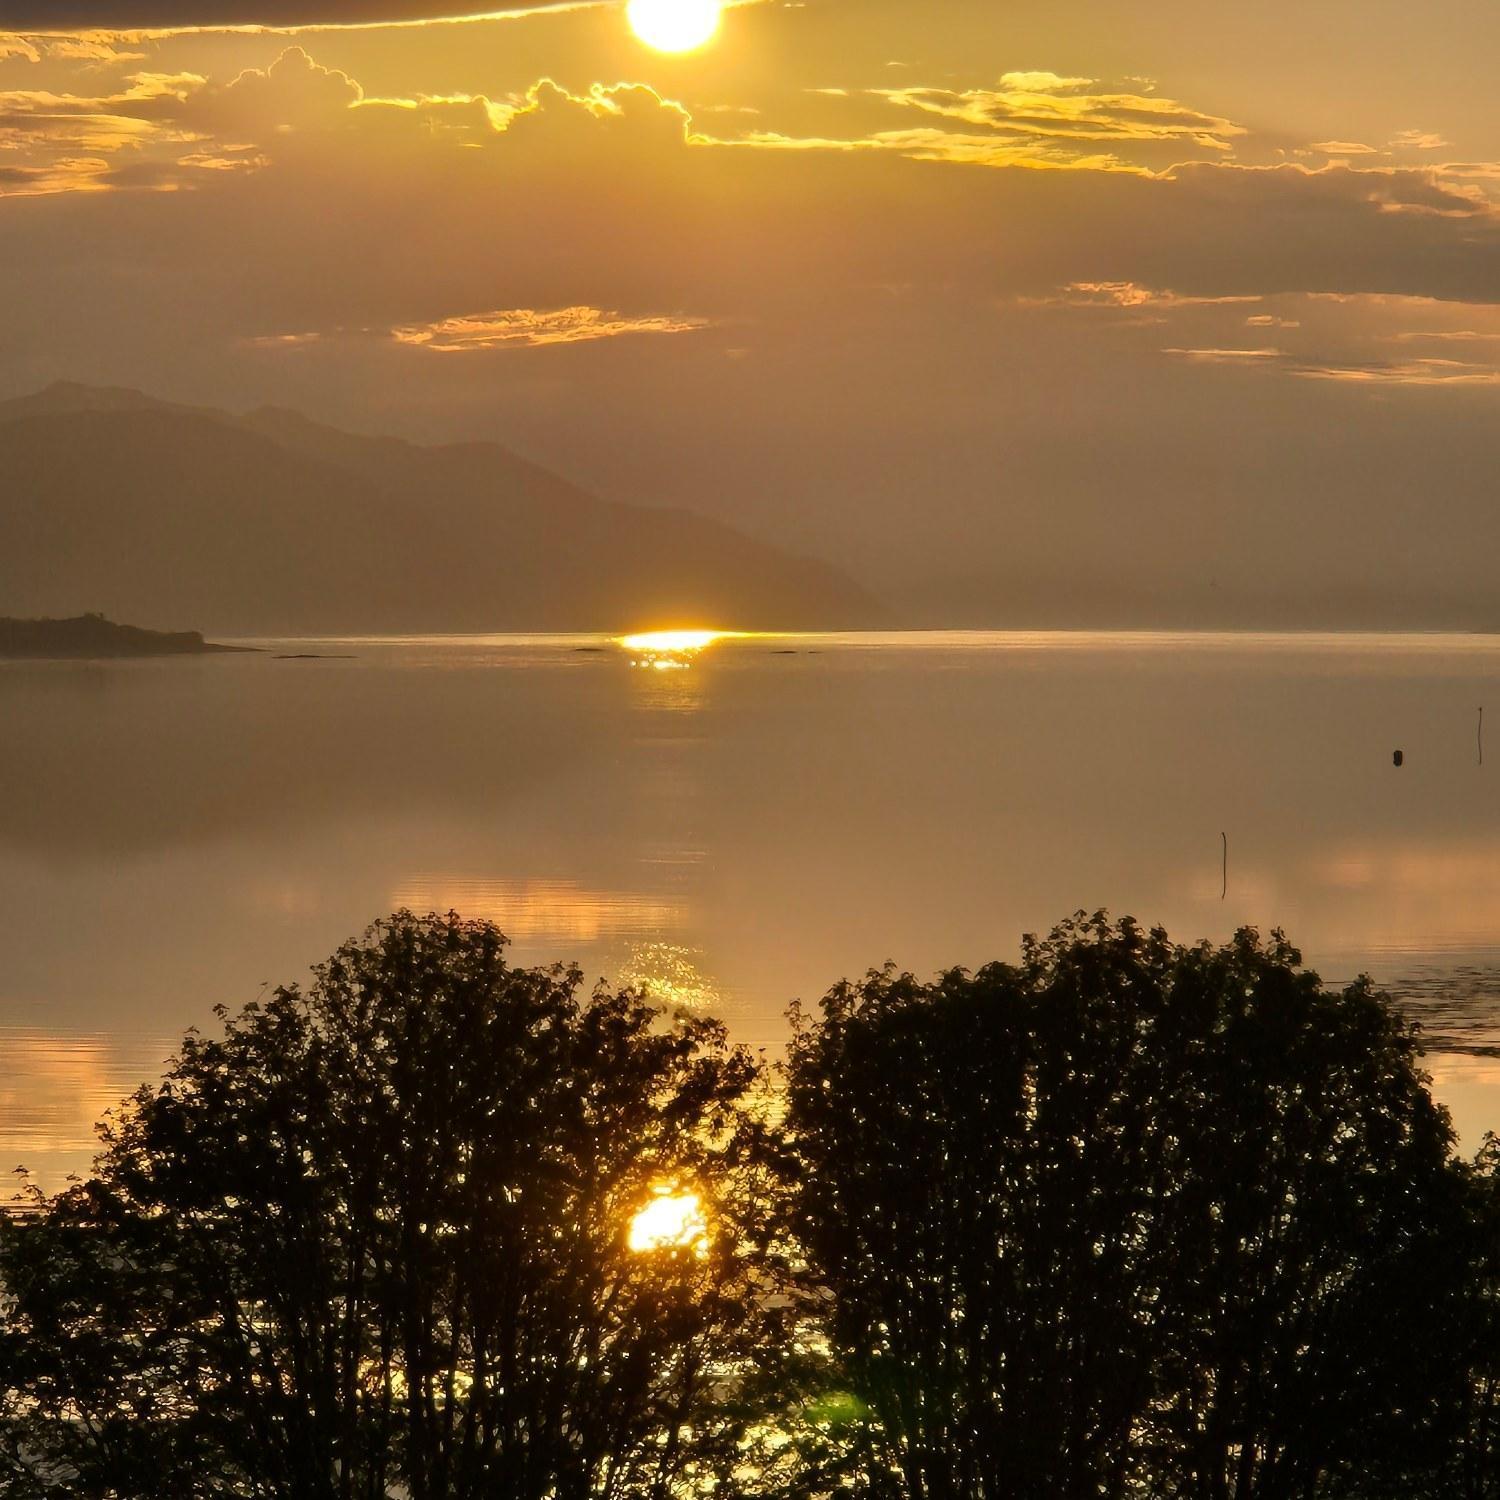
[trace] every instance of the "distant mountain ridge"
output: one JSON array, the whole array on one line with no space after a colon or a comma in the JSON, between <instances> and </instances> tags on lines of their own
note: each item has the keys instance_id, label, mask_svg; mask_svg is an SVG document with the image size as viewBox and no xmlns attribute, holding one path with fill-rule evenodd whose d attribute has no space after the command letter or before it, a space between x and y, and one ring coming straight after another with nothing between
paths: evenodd
<instances>
[{"instance_id":1,"label":"distant mountain ridge","mask_svg":"<svg viewBox=\"0 0 1500 1500\"><path fill-rule=\"evenodd\" d=\"M494 444L429 446L344 432L276 407L241 415L162 402L136 391L62 383L0 405L0 610L9 615L53 616L95 611L161 628L188 620L216 634L302 634L520 630L622 630L680 623L744 629L811 629L883 624L883 613L867 594L832 566L792 554L693 513L616 503L600 498Z\"/></svg>"}]
</instances>

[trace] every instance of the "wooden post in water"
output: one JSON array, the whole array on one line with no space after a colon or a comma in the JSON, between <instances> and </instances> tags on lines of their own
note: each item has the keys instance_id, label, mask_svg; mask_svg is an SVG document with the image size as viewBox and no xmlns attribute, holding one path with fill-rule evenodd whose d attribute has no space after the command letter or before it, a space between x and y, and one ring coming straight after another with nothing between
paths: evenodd
<instances>
[{"instance_id":1,"label":"wooden post in water","mask_svg":"<svg viewBox=\"0 0 1500 1500\"><path fill-rule=\"evenodd\" d=\"M1221 902L1227 899L1227 832L1221 832L1222 848L1222 871Z\"/></svg>"}]
</instances>

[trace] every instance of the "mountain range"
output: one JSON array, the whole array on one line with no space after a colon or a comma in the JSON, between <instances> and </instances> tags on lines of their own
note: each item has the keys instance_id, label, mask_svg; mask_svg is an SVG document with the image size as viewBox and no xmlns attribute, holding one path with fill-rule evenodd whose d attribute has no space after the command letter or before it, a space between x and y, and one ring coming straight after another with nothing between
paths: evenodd
<instances>
[{"instance_id":1,"label":"mountain range","mask_svg":"<svg viewBox=\"0 0 1500 1500\"><path fill-rule=\"evenodd\" d=\"M882 623L882 611L860 587L827 563L799 556L687 511L611 503L493 443L428 446L343 432L277 407L238 415L162 402L135 391L63 383L0 405L0 613L24 616L103 614L147 626L252 635L641 629L690 624L742 629L814 629Z\"/></svg>"}]
</instances>

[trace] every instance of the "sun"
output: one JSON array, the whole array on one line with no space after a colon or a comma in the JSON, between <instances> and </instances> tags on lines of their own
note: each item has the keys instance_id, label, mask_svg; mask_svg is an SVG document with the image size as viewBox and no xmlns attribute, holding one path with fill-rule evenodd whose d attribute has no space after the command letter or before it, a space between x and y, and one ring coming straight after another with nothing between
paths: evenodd
<instances>
[{"instance_id":1,"label":"sun","mask_svg":"<svg viewBox=\"0 0 1500 1500\"><path fill-rule=\"evenodd\" d=\"M719 28L723 7L722 0L628 0L627 18L635 34L642 42L656 50L669 53L684 53L703 46L713 38Z\"/></svg>"}]
</instances>

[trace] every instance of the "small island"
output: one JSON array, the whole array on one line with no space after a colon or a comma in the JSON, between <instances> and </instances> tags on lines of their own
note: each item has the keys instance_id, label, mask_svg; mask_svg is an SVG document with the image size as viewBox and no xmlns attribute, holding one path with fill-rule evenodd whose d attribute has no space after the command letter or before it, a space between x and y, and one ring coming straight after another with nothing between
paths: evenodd
<instances>
[{"instance_id":1,"label":"small island","mask_svg":"<svg viewBox=\"0 0 1500 1500\"><path fill-rule=\"evenodd\" d=\"M112 622L102 615L93 613L65 619L24 619L0 617L0 659L89 659L151 657L241 652L254 649L208 643L199 632L164 632Z\"/></svg>"}]
</instances>

